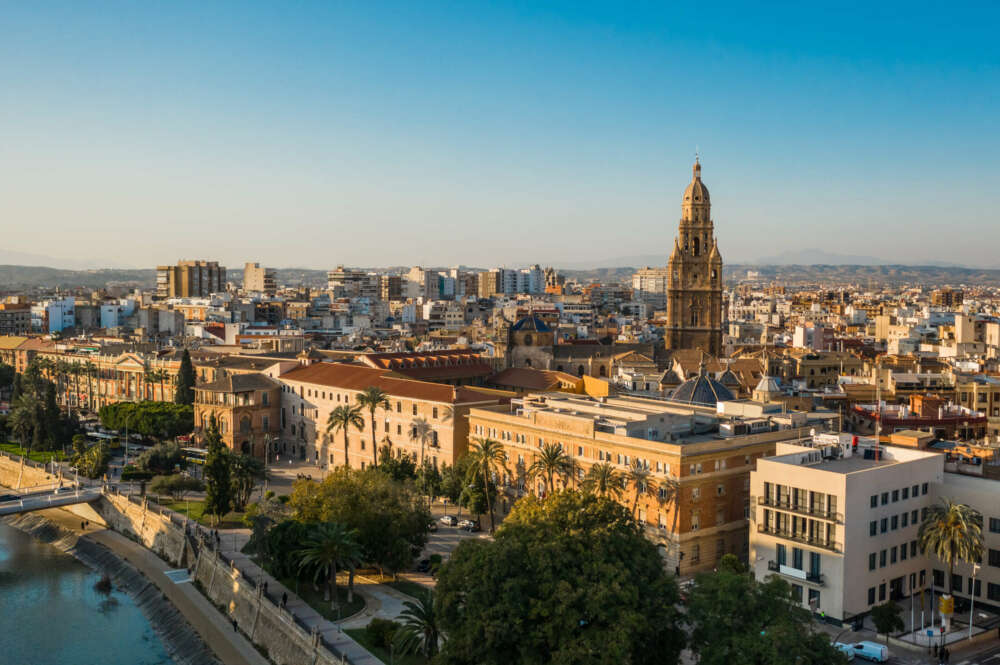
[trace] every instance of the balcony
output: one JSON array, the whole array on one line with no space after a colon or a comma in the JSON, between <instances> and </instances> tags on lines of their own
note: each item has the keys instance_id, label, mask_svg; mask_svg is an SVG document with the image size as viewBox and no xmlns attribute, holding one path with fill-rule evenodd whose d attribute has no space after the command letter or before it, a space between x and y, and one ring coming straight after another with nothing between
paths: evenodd
<instances>
[{"instance_id":1,"label":"balcony","mask_svg":"<svg viewBox=\"0 0 1000 665\"><path fill-rule=\"evenodd\" d=\"M805 571L792 567L782 565L775 561L769 559L768 564L768 570L789 578L797 580L802 580L818 586L825 586L825 576L821 573L816 573L809 571Z\"/></svg>"},{"instance_id":2,"label":"balcony","mask_svg":"<svg viewBox=\"0 0 1000 665\"><path fill-rule=\"evenodd\" d=\"M834 511L811 508L803 505L794 504L789 501L781 501L765 496L758 496L757 501L758 505L766 507L794 513L805 516L813 517L830 521L840 522L841 518L840 514Z\"/></svg>"},{"instance_id":3,"label":"balcony","mask_svg":"<svg viewBox=\"0 0 1000 665\"><path fill-rule=\"evenodd\" d=\"M775 537L800 543L837 553L842 551L839 546L835 541L817 537L812 537L802 534L794 534L790 531L778 529L761 522L757 523L757 532L764 533Z\"/></svg>"}]
</instances>

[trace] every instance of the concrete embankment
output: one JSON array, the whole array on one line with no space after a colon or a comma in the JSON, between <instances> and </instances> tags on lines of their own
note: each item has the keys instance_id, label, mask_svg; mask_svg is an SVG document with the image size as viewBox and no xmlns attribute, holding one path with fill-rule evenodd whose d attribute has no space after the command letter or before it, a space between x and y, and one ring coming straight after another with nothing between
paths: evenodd
<instances>
[{"instance_id":1,"label":"concrete embankment","mask_svg":"<svg viewBox=\"0 0 1000 665\"><path fill-rule=\"evenodd\" d=\"M64 511L52 510L46 514L32 513L6 518L7 523L39 540L70 554L95 571L108 575L115 587L129 595L140 609L162 641L169 656L178 665L219 665L219 662L197 633L174 606L147 577L108 549L59 524L66 519L76 520L76 516L68 515L64 518L51 514Z\"/></svg>"}]
</instances>

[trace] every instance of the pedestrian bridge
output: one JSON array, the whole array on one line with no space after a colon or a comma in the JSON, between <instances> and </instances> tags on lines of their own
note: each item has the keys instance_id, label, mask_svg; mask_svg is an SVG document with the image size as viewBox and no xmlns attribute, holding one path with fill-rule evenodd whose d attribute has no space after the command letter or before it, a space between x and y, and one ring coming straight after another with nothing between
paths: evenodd
<instances>
[{"instance_id":1,"label":"pedestrian bridge","mask_svg":"<svg viewBox=\"0 0 1000 665\"><path fill-rule=\"evenodd\" d=\"M97 488L82 488L76 489L65 488L51 491L23 494L18 498L0 503L0 516L30 512L32 511L90 502L95 500L101 496L101 490Z\"/></svg>"}]
</instances>

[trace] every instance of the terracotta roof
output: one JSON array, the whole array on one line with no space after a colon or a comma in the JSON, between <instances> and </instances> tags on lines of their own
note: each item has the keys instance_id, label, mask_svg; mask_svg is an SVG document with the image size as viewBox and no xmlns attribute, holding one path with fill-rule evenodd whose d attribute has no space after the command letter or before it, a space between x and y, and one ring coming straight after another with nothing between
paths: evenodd
<instances>
[{"instance_id":1,"label":"terracotta roof","mask_svg":"<svg viewBox=\"0 0 1000 665\"><path fill-rule=\"evenodd\" d=\"M552 389L562 381L578 381L577 377L561 372L528 368L508 368L487 380L492 385L513 387L527 390L544 391Z\"/></svg>"},{"instance_id":2,"label":"terracotta roof","mask_svg":"<svg viewBox=\"0 0 1000 665\"><path fill-rule=\"evenodd\" d=\"M454 404L461 403L489 401L489 399L466 388L402 378L394 378L388 370L374 368L359 364L329 363L321 362L293 369L281 375L282 380L292 381L352 390L363 390L370 386L378 387L391 396Z\"/></svg>"},{"instance_id":3,"label":"terracotta roof","mask_svg":"<svg viewBox=\"0 0 1000 665\"><path fill-rule=\"evenodd\" d=\"M251 374L235 374L226 376L209 383L196 385L196 389L218 392L232 393L237 392L246 392L256 390L265 390L279 387L280 383L263 374L249 373Z\"/></svg>"}]
</instances>

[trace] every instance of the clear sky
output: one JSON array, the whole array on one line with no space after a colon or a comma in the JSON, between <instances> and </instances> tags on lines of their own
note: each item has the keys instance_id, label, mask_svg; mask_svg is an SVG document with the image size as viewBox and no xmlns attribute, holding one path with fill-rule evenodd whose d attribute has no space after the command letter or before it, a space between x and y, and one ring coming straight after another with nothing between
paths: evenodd
<instances>
[{"instance_id":1,"label":"clear sky","mask_svg":"<svg viewBox=\"0 0 1000 665\"><path fill-rule=\"evenodd\" d=\"M218 259L233 267L253 259L276 267L415 264L488 266L537 262L556 266L670 252L696 146L700 151L724 260L743 261L806 248L906 262L939 261L1000 267L1000 132L1000 5L952 3L780 3L396 2L37 2L0 3L0 255L20 252L97 264L151 266L184 258Z\"/></svg>"}]
</instances>

